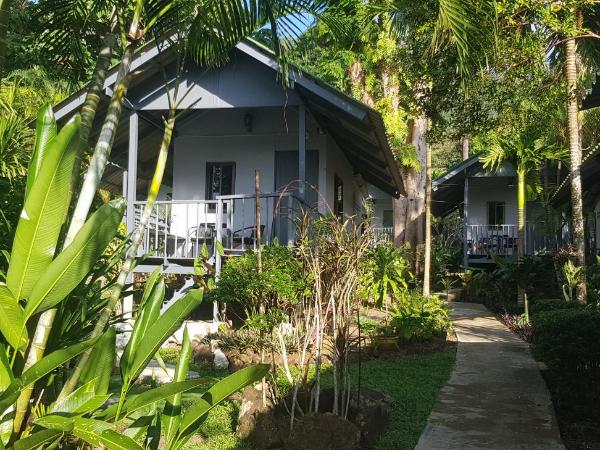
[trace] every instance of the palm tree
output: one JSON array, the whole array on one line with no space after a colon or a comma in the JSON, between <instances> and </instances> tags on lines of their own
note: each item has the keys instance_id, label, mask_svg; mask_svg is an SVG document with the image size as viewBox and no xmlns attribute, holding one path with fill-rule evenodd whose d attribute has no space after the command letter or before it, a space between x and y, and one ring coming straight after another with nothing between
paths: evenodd
<instances>
[{"instance_id":1,"label":"palm tree","mask_svg":"<svg viewBox=\"0 0 600 450\"><path fill-rule=\"evenodd\" d=\"M565 149L547 144L541 137L539 130L527 129L517 135L506 138L499 138L485 155L481 157L484 168L491 171L497 171L506 163L510 163L514 168L517 174L517 201L518 211L517 234L517 256L519 265L525 255L525 239L527 191L529 185L531 195L535 192L536 180L540 168L546 160L558 160L565 157ZM527 315L527 306L524 289L519 285L518 292L518 302L520 306L524 306Z\"/></svg>"}]
</instances>

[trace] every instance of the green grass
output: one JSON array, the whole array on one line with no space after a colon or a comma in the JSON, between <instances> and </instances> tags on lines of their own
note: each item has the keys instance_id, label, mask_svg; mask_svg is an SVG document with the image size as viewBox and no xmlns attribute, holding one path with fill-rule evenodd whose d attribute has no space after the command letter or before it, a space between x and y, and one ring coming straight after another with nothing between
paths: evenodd
<instances>
[{"instance_id":1,"label":"green grass","mask_svg":"<svg viewBox=\"0 0 600 450\"><path fill-rule=\"evenodd\" d=\"M363 363L361 373L361 385L386 392L396 400L392 413L388 430L378 443L376 450L392 450L413 449L417 443L437 398L440 389L446 382L452 370L455 359L455 350L421 355L406 356L398 359L382 360L373 360ZM353 380L356 382L358 370L356 364L352 369Z\"/></svg>"},{"instance_id":2,"label":"green grass","mask_svg":"<svg viewBox=\"0 0 600 450\"><path fill-rule=\"evenodd\" d=\"M361 385L386 392L396 400L392 413L388 430L378 443L376 450L392 450L413 449L426 425L427 419L441 389L449 377L455 361L455 350L447 350L442 352L407 356L390 359L373 359L362 363L361 371ZM249 445L235 437L235 426L239 407L233 402L225 402L214 409L198 431L205 440L188 443L185 448L189 450L252 450ZM227 375L226 371L216 371L208 366L191 364L189 369L197 371L202 375L219 379ZM172 363L176 361L178 354L177 349L162 349L161 354L165 362ZM350 369L355 387L358 380L358 365L354 364ZM322 384L326 385L330 383L331 372L325 369ZM281 378L278 384L285 390L286 384Z\"/></svg>"}]
</instances>

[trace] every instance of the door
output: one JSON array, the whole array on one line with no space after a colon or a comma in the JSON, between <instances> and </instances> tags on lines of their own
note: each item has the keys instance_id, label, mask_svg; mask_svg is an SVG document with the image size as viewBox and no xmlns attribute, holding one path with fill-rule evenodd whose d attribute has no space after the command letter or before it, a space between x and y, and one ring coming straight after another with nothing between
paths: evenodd
<instances>
[{"instance_id":1,"label":"door","mask_svg":"<svg viewBox=\"0 0 600 450\"><path fill-rule=\"evenodd\" d=\"M288 190L297 195L299 192L299 184L297 183L299 176L299 151L275 151L275 184L274 188L275 192L280 192L290 183ZM304 199L307 204L316 209L318 198L318 194L315 189L318 189L318 181L319 155L318 150L306 150L305 170L306 182ZM292 216L291 211L286 210L286 205L283 205L273 224L273 234L278 238L281 243L286 243L289 241L290 233L294 226L291 222Z\"/></svg>"}]
</instances>

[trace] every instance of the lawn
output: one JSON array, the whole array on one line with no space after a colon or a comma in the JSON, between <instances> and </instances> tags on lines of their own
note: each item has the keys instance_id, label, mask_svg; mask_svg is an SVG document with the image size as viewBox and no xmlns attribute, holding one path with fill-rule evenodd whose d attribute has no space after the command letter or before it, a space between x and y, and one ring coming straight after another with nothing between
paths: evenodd
<instances>
[{"instance_id":1,"label":"lawn","mask_svg":"<svg viewBox=\"0 0 600 450\"><path fill-rule=\"evenodd\" d=\"M424 428L430 412L436 400L439 391L448 378L454 364L455 352L452 348L440 352L403 356L395 358L379 358L363 362L361 368L361 385L386 392L396 400L392 414L388 431L383 437L376 448L380 450L393 449L397 450L414 448ZM200 427L198 440L190 442L185 448L192 449L230 450L250 449L249 445L237 439L234 434L238 407L234 402L228 402L215 408L205 423ZM223 377L226 373L213 371L207 368L192 365L191 369L199 371L202 376ZM161 352L166 362L172 362L178 357L174 351ZM358 375L358 365L354 364L351 369L353 380L356 384Z\"/></svg>"}]
</instances>

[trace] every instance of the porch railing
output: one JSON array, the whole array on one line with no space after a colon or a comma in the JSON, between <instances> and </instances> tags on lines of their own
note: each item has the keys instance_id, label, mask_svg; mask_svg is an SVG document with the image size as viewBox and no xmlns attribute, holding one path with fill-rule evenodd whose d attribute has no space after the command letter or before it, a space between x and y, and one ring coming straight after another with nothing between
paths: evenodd
<instances>
[{"instance_id":1,"label":"porch railing","mask_svg":"<svg viewBox=\"0 0 600 450\"><path fill-rule=\"evenodd\" d=\"M393 227L373 227L373 238L375 244L389 243L393 241Z\"/></svg>"},{"instance_id":2,"label":"porch railing","mask_svg":"<svg viewBox=\"0 0 600 450\"><path fill-rule=\"evenodd\" d=\"M489 256L493 255L506 256L517 255L518 237L517 225L513 224L503 224L501 225L466 225L466 251L468 255L479 256ZM543 225L540 227L535 224L527 224L525 228L525 254L529 255L538 253L546 247L543 229Z\"/></svg>"},{"instance_id":3,"label":"porch railing","mask_svg":"<svg viewBox=\"0 0 600 450\"><path fill-rule=\"evenodd\" d=\"M216 250L216 242L219 241L227 255L236 255L258 247L256 228L255 211L256 203L254 195L239 194L241 195L218 196L215 200L189 200L157 201L149 222L144 231L144 236L140 250L140 255L167 260L182 259L194 259L200 256L202 245L206 244L210 256L215 258L218 266L220 259ZM291 193L261 193L260 197L261 217L261 244L270 244L277 238L282 245L292 242L296 239L295 221L303 211L315 212L302 199ZM146 202L135 202L135 223L138 223Z\"/></svg>"}]
</instances>

